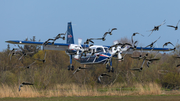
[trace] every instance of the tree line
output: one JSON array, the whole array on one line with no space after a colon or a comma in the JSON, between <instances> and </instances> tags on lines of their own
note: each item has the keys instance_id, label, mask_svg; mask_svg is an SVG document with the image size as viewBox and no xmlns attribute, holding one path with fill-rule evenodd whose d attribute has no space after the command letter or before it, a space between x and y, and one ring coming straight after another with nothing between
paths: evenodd
<instances>
[{"instance_id":1,"label":"tree line","mask_svg":"<svg viewBox=\"0 0 180 101\"><path fill-rule=\"evenodd\" d=\"M57 84L69 84L73 83L79 85L79 86L84 85L88 85L93 87L96 86L109 86L118 83L124 83L128 86L132 86L137 83L145 84L151 82L155 82L165 88L172 89L179 89L180 83L180 67L176 67L177 64L180 64L180 59L174 58L174 56L178 56L180 52L180 45L176 45L176 50L168 53L159 53L153 52L147 57L153 57L156 55L161 60L152 62L148 68L145 63L141 72L136 71L132 71L131 68L140 68L142 64L142 60L131 59L131 56L139 56L141 53L137 51L130 55L126 55L123 61L119 62L113 59L113 66L116 72L108 74L112 77L104 77L101 84L97 82L98 76L103 73L107 73L106 66L102 64L92 65L87 65L85 70L82 70L73 75L73 71L67 71L67 67L69 64L69 57L64 51L42 50L40 46L34 46L28 45L20 46L21 48L33 53L23 57L20 61L18 58L22 55L15 55L10 58L9 52L11 52L9 44L6 49L0 52L0 82L3 84L12 85L16 84L18 85L24 82L28 82L33 83L36 88L41 89L45 89L50 88ZM74 60L73 61L74 68L83 67L81 64ZM36 59L43 59L46 53L45 62L39 61ZM31 41L36 41L34 36L32 39L26 39L26 41L30 40ZM119 40L124 42L124 39ZM143 56L146 53L142 53ZM29 66L29 68L26 67Z\"/></svg>"}]
</instances>

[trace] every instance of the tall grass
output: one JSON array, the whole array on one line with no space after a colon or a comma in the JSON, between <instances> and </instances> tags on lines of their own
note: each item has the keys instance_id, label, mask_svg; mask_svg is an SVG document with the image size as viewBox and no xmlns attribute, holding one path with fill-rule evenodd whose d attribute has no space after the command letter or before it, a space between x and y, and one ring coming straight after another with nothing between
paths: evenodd
<instances>
[{"instance_id":1,"label":"tall grass","mask_svg":"<svg viewBox=\"0 0 180 101\"><path fill-rule=\"evenodd\" d=\"M4 84L1 85L0 90L0 98L7 97L49 97L68 96L104 96L115 95L119 96L132 95L157 95L161 94L161 87L155 83L151 83L144 85L140 84L136 84L134 87L128 88L122 88L122 84L116 84L112 86L107 87L96 87L86 86L88 85L81 86L74 84L69 84L57 85L47 90L37 90L35 87L31 86L26 86L22 87L21 91L18 91L18 85L10 86L8 86Z\"/></svg>"},{"instance_id":2,"label":"tall grass","mask_svg":"<svg viewBox=\"0 0 180 101\"><path fill-rule=\"evenodd\" d=\"M147 83L149 84L145 84L144 86L141 84L136 84L135 87L137 88L135 93L137 94L135 95L160 95L162 91L161 92L161 88L158 84L154 83Z\"/></svg>"}]
</instances>

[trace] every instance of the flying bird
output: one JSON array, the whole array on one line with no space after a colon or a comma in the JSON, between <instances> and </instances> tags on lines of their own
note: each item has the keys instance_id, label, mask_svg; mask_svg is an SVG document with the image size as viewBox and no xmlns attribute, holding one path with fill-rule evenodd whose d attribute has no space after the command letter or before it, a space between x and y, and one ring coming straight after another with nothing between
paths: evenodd
<instances>
[{"instance_id":1,"label":"flying bird","mask_svg":"<svg viewBox=\"0 0 180 101\"><path fill-rule=\"evenodd\" d=\"M60 38L64 40L65 40L65 37L66 33L61 33L57 35L53 40L52 44L54 44L55 41ZM63 35L65 36L60 36Z\"/></svg>"},{"instance_id":2,"label":"flying bird","mask_svg":"<svg viewBox=\"0 0 180 101\"><path fill-rule=\"evenodd\" d=\"M133 68L130 70L137 71L141 72L143 68L143 66L145 62L147 59L148 53L146 53L145 56L141 57L142 58L138 57L134 57L134 59L140 59L138 60L143 59L143 62L140 68Z\"/></svg>"},{"instance_id":3,"label":"flying bird","mask_svg":"<svg viewBox=\"0 0 180 101\"><path fill-rule=\"evenodd\" d=\"M178 28L178 23L179 25L180 20L179 20L176 26L170 25L166 25L169 27L175 28L176 31Z\"/></svg>"},{"instance_id":4,"label":"flying bird","mask_svg":"<svg viewBox=\"0 0 180 101\"><path fill-rule=\"evenodd\" d=\"M175 56L177 57L173 57L176 58L180 58L180 56Z\"/></svg>"},{"instance_id":5,"label":"flying bird","mask_svg":"<svg viewBox=\"0 0 180 101\"><path fill-rule=\"evenodd\" d=\"M154 58L152 59L145 59L148 60L147 63L147 67L149 67L149 63L150 64L154 61L161 60L159 59Z\"/></svg>"},{"instance_id":6,"label":"flying bird","mask_svg":"<svg viewBox=\"0 0 180 101\"><path fill-rule=\"evenodd\" d=\"M105 76L111 77L111 76L105 73L101 74L98 78L98 82L101 83L101 78Z\"/></svg>"},{"instance_id":7,"label":"flying bird","mask_svg":"<svg viewBox=\"0 0 180 101\"><path fill-rule=\"evenodd\" d=\"M18 48L14 48L10 51L9 55L13 53L14 53L15 50L18 50Z\"/></svg>"},{"instance_id":8,"label":"flying bird","mask_svg":"<svg viewBox=\"0 0 180 101\"><path fill-rule=\"evenodd\" d=\"M116 43L116 44L109 47L110 50L111 48L115 47L115 50L118 46L122 47L127 46L125 45L132 46L130 43Z\"/></svg>"},{"instance_id":9,"label":"flying bird","mask_svg":"<svg viewBox=\"0 0 180 101\"><path fill-rule=\"evenodd\" d=\"M17 60L21 60L22 58L23 57L27 55L27 54L31 54L35 52L27 52L23 51L19 54L21 54L21 57Z\"/></svg>"},{"instance_id":10,"label":"flying bird","mask_svg":"<svg viewBox=\"0 0 180 101\"><path fill-rule=\"evenodd\" d=\"M137 71L141 72L143 68L142 67L140 68L131 68L131 70L136 71Z\"/></svg>"},{"instance_id":11,"label":"flying bird","mask_svg":"<svg viewBox=\"0 0 180 101\"><path fill-rule=\"evenodd\" d=\"M78 72L82 69L88 69L86 68L78 67L80 68L77 68L73 74L76 74L74 73Z\"/></svg>"},{"instance_id":12,"label":"flying bird","mask_svg":"<svg viewBox=\"0 0 180 101\"><path fill-rule=\"evenodd\" d=\"M30 66L34 64L35 63L37 62L35 61L26 67L28 68L29 70Z\"/></svg>"},{"instance_id":13,"label":"flying bird","mask_svg":"<svg viewBox=\"0 0 180 101\"><path fill-rule=\"evenodd\" d=\"M35 52L28 52L28 50L26 49L24 49L18 45L19 49L21 49L21 51L18 51L18 55L19 54L22 56L17 60L21 60L22 58L23 57L27 55L27 54L31 54Z\"/></svg>"},{"instance_id":14,"label":"flying bird","mask_svg":"<svg viewBox=\"0 0 180 101\"><path fill-rule=\"evenodd\" d=\"M150 29L151 32L149 36L148 37L152 34L153 31L158 31L160 26L164 25L165 23L165 19L160 25L156 26L154 26L154 27L151 31Z\"/></svg>"},{"instance_id":15,"label":"flying bird","mask_svg":"<svg viewBox=\"0 0 180 101\"><path fill-rule=\"evenodd\" d=\"M150 46L150 48L152 48L155 42L156 44L157 40L161 39L160 38L159 36L159 38L150 44L145 47L146 48Z\"/></svg>"},{"instance_id":16,"label":"flying bird","mask_svg":"<svg viewBox=\"0 0 180 101\"><path fill-rule=\"evenodd\" d=\"M14 50L18 50L18 48L13 48L10 52L8 56L10 55L10 59L11 61L11 57L17 54L18 53Z\"/></svg>"},{"instance_id":17,"label":"flying bird","mask_svg":"<svg viewBox=\"0 0 180 101\"><path fill-rule=\"evenodd\" d=\"M46 62L45 57L46 59L46 53L45 51L44 59L34 59L37 60L42 61L44 64Z\"/></svg>"},{"instance_id":18,"label":"flying bird","mask_svg":"<svg viewBox=\"0 0 180 101\"><path fill-rule=\"evenodd\" d=\"M107 32L105 32L102 38L103 41L105 41L105 38L107 35L108 34L112 35L112 31L115 30L117 30L117 28L112 28L111 31Z\"/></svg>"},{"instance_id":19,"label":"flying bird","mask_svg":"<svg viewBox=\"0 0 180 101\"><path fill-rule=\"evenodd\" d=\"M174 45L170 42L166 42L163 46L164 49L164 46L168 46L166 45L171 44L174 48Z\"/></svg>"},{"instance_id":20,"label":"flying bird","mask_svg":"<svg viewBox=\"0 0 180 101\"><path fill-rule=\"evenodd\" d=\"M112 31L115 30L117 30L117 28L112 28L110 32L108 33L111 35L112 35Z\"/></svg>"},{"instance_id":21,"label":"flying bird","mask_svg":"<svg viewBox=\"0 0 180 101\"><path fill-rule=\"evenodd\" d=\"M92 40L95 38L89 38L91 39L87 39L86 42L83 43L88 45L90 41L92 44L89 46L93 46L94 44L94 42Z\"/></svg>"},{"instance_id":22,"label":"flying bird","mask_svg":"<svg viewBox=\"0 0 180 101\"><path fill-rule=\"evenodd\" d=\"M144 37L145 36L137 32L133 33L133 35L131 37L132 44L134 44L133 37L134 36L137 34L138 34Z\"/></svg>"},{"instance_id":23,"label":"flying bird","mask_svg":"<svg viewBox=\"0 0 180 101\"><path fill-rule=\"evenodd\" d=\"M34 84L30 83L23 82L23 83L19 85L19 91L21 90L21 86L22 87L25 85L32 85Z\"/></svg>"},{"instance_id":24,"label":"flying bird","mask_svg":"<svg viewBox=\"0 0 180 101\"><path fill-rule=\"evenodd\" d=\"M111 31L105 32L102 38L90 38L90 40L100 40L105 41L106 39L105 38L107 35L108 34L112 35L112 31L115 30L117 30L117 28L112 28Z\"/></svg>"},{"instance_id":25,"label":"flying bird","mask_svg":"<svg viewBox=\"0 0 180 101\"><path fill-rule=\"evenodd\" d=\"M176 67L179 67L180 65L179 63Z\"/></svg>"},{"instance_id":26,"label":"flying bird","mask_svg":"<svg viewBox=\"0 0 180 101\"><path fill-rule=\"evenodd\" d=\"M55 39L53 39L49 38L51 39L49 39L42 44L45 46L49 43L53 43L48 41L53 40Z\"/></svg>"}]
</instances>

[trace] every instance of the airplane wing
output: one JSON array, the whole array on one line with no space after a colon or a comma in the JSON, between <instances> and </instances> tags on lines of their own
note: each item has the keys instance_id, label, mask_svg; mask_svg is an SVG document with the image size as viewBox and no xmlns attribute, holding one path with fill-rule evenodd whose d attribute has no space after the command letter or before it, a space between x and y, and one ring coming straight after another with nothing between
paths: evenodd
<instances>
[{"instance_id":1,"label":"airplane wing","mask_svg":"<svg viewBox=\"0 0 180 101\"><path fill-rule=\"evenodd\" d=\"M60 50L64 51L68 49L69 45L70 44L61 43L57 43L51 44L53 43L49 43L45 46L43 46L43 49L46 50ZM43 45L44 42L40 42L26 41L14 40L5 41L8 43L15 44L29 45Z\"/></svg>"},{"instance_id":2,"label":"airplane wing","mask_svg":"<svg viewBox=\"0 0 180 101\"><path fill-rule=\"evenodd\" d=\"M136 50L141 50L142 49L144 51L152 51L150 50L157 51L170 51L175 49L171 48L150 48L140 47L136 47Z\"/></svg>"},{"instance_id":3,"label":"airplane wing","mask_svg":"<svg viewBox=\"0 0 180 101\"><path fill-rule=\"evenodd\" d=\"M175 49L173 48L155 48L141 47L136 47L135 51L136 50L140 50L147 51L152 51L150 50L155 51L171 51ZM133 49L134 48L130 48L129 52L131 52ZM106 47L110 48L110 46L103 46Z\"/></svg>"},{"instance_id":4,"label":"airplane wing","mask_svg":"<svg viewBox=\"0 0 180 101\"><path fill-rule=\"evenodd\" d=\"M62 50L63 51L68 50L68 48L70 44L62 43L57 43L51 44L53 43L49 43L45 46L43 46L44 50ZM5 41L8 43L15 44L30 45L43 45L44 42L40 42L26 41L14 40ZM153 51L169 51L173 50L173 48L150 48L140 47L136 47L135 51L136 50L142 50L143 48L143 51L151 51L153 49ZM133 49L130 49L129 51L131 55L133 50ZM104 46L109 48L111 46ZM86 47L88 47L87 45Z\"/></svg>"}]
</instances>

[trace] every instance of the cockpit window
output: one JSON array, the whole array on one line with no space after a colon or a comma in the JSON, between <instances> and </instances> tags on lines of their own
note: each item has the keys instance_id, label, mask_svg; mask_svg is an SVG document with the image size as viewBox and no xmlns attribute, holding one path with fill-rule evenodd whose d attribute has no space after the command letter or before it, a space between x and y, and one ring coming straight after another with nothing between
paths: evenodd
<instances>
[{"instance_id":1,"label":"cockpit window","mask_svg":"<svg viewBox=\"0 0 180 101\"><path fill-rule=\"evenodd\" d=\"M96 52L104 52L103 49L104 48L100 48L100 47L96 49Z\"/></svg>"},{"instance_id":2,"label":"cockpit window","mask_svg":"<svg viewBox=\"0 0 180 101\"><path fill-rule=\"evenodd\" d=\"M108 49L109 48L104 48L107 53Z\"/></svg>"}]
</instances>

